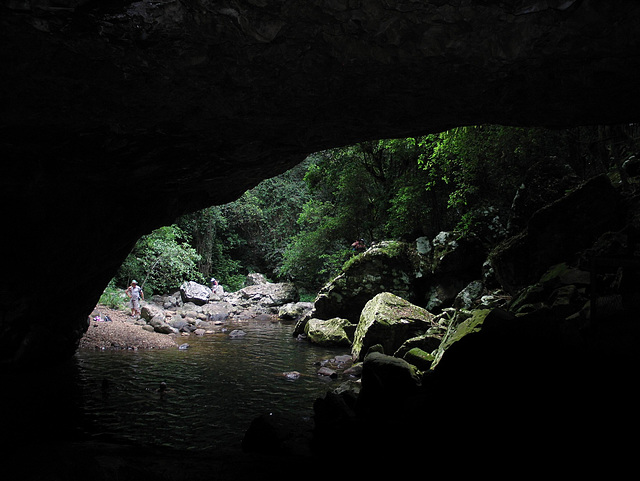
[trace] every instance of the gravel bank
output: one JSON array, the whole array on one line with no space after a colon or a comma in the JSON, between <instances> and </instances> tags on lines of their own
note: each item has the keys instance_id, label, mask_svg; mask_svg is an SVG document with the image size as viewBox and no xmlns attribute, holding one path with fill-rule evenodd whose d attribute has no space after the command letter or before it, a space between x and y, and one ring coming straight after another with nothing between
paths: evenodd
<instances>
[{"instance_id":1,"label":"gravel bank","mask_svg":"<svg viewBox=\"0 0 640 481\"><path fill-rule=\"evenodd\" d=\"M99 305L94 310L92 314L89 328L79 343L79 349L163 349L177 346L174 336L145 330L127 312L115 310ZM92 320L95 315L106 316L113 320L110 322Z\"/></svg>"}]
</instances>

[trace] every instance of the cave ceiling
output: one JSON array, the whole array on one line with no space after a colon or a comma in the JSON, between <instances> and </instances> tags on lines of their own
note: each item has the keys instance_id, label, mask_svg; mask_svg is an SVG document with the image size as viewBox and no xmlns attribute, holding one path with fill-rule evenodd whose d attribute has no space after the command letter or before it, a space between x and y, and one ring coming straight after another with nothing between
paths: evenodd
<instances>
[{"instance_id":1,"label":"cave ceiling","mask_svg":"<svg viewBox=\"0 0 640 481\"><path fill-rule=\"evenodd\" d=\"M4 225L12 253L4 268L1 344L14 353L34 331L14 327L25 319L37 317L35 305L54 298L75 282L83 299L68 317L82 318L139 235L169 222L182 213L232 200L248 188L295 165L311 152L368 139L408 136L440 131L454 126L487 123L557 127L637 121L640 104L640 3L635 1L543 0L536 1L412 0L145 0L140 2L75 0L0 0L0 96L0 139L3 173L0 184ZM56 280L46 293L12 295L13 283ZM48 320L36 319L43 332L49 332Z\"/></svg>"}]
</instances>

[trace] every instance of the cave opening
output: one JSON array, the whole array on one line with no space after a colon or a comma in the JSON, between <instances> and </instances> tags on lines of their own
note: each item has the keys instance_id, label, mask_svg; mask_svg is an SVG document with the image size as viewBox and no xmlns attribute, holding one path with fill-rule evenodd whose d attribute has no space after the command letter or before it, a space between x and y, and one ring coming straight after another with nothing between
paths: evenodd
<instances>
[{"instance_id":1,"label":"cave opening","mask_svg":"<svg viewBox=\"0 0 640 481\"><path fill-rule=\"evenodd\" d=\"M394 0L389 2L316 1L184 2L90 2L41 0L37 2L5 1L0 8L2 30L0 147L3 160L0 195L6 247L0 284L0 357L5 372L47 383L38 377L49 367L62 366L73 354L95 301L141 235L197 209L235 199L250 187L302 161L310 153L363 140L416 136L464 125L497 124L560 127L638 122L640 58L638 54L640 5L630 0L605 5L596 1L460 2ZM542 405L560 426L566 409L573 413L567 445L579 441L581 466L590 465L605 447L619 450L607 462L630 460L620 433L637 425L632 376L638 346L633 336L604 337L595 337L608 349L604 359L592 351L565 360L578 371L580 396L558 399L535 383L516 386L519 401L534 400L534 407L512 404L509 411L524 418ZM486 433L508 397L474 407L467 404L468 393L484 395L483 384L470 379L469 392L451 389L452 417L484 408L492 409L475 434ZM49 450L43 456L60 470L52 475L118 471L117 463L101 467L99 453L74 467L72 451ZM21 448L33 442L24 417L10 433ZM533 349L528 367L544 379L545 369ZM615 279L616 265L603 263L598 279ZM558 243L556 238L541 235L531 243L545 249ZM449 429L449 447L464 444L465 434ZM38 405L52 400L34 393L30 414L38 418ZM536 226L540 234L553 219L539 215ZM557 436L554 454L564 453L563 436ZM576 225L589 227L594 216L584 215ZM545 454L527 450L529 461ZM531 257L512 255L526 266ZM513 285L522 281L502 271ZM632 344L623 356L620 342ZM631 289L631 318L636 303ZM482 378L481 362L473 372ZM65 393L53 387L44 394ZM12 405L2 410L11 419ZM549 429L545 442L558 431ZM505 378L488 380L499 386Z\"/></svg>"}]
</instances>

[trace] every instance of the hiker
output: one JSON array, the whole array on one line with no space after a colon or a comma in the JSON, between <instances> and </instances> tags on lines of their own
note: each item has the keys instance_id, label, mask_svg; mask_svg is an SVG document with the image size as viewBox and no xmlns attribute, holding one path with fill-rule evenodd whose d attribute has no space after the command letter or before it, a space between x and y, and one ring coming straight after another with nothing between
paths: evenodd
<instances>
[{"instance_id":1,"label":"hiker","mask_svg":"<svg viewBox=\"0 0 640 481\"><path fill-rule=\"evenodd\" d=\"M130 286L126 289L126 294L130 299L131 317L140 316L141 312L140 307L140 299L144 300L144 294L141 287L139 287L136 280L133 280Z\"/></svg>"},{"instance_id":2,"label":"hiker","mask_svg":"<svg viewBox=\"0 0 640 481\"><path fill-rule=\"evenodd\" d=\"M358 253L363 252L366 248L366 246L364 242L364 239L359 239L354 242L353 242L351 246L354 252Z\"/></svg>"},{"instance_id":3,"label":"hiker","mask_svg":"<svg viewBox=\"0 0 640 481\"><path fill-rule=\"evenodd\" d=\"M212 294L216 294L219 295L223 293L223 288L215 278L211 278L211 286Z\"/></svg>"}]
</instances>

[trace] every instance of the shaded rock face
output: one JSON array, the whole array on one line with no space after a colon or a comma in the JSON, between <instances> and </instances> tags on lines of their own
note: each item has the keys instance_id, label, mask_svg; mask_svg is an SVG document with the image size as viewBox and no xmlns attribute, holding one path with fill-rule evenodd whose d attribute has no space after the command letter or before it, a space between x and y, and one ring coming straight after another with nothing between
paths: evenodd
<instances>
[{"instance_id":1,"label":"shaded rock face","mask_svg":"<svg viewBox=\"0 0 640 481\"><path fill-rule=\"evenodd\" d=\"M64 358L71 354L100 293L139 236L174 220L180 214L236 199L245 189L298 163L310 152L363 140L440 131L456 125L490 123L560 126L636 121L640 105L639 76L640 4L632 0L616 2L615 6L592 0L421 2L398 0L383 2L335 0L192 1L90 2L82 0L1 1L0 153L3 163L0 190L6 252L0 289L0 351L3 362ZM42 316L40 307L71 294L74 300L69 308Z\"/></svg>"},{"instance_id":2,"label":"shaded rock face","mask_svg":"<svg viewBox=\"0 0 640 481\"><path fill-rule=\"evenodd\" d=\"M526 229L519 234L506 240L492 252L490 260L503 287L511 292L515 292L535 282L551 264L560 262L577 251L590 247L604 231L621 229L624 223L622 200L606 176L602 175L590 180L564 197L535 212L529 221Z\"/></svg>"}]
</instances>

